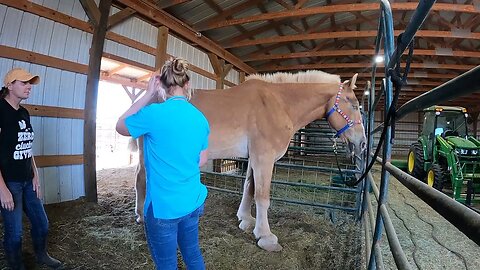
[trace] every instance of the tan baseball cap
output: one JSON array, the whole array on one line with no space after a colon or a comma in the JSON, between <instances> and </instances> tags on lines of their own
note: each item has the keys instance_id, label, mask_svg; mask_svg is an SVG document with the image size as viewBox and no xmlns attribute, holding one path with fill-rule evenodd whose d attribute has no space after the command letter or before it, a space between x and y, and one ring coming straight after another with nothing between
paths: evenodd
<instances>
[{"instance_id":1,"label":"tan baseball cap","mask_svg":"<svg viewBox=\"0 0 480 270\"><path fill-rule=\"evenodd\" d=\"M19 81L26 82L28 81L32 84L37 84L41 81L39 76L30 74L29 72L24 69L20 68L15 68L11 70L5 75L4 82L4 86L7 86L6 87L11 83L17 80Z\"/></svg>"}]
</instances>

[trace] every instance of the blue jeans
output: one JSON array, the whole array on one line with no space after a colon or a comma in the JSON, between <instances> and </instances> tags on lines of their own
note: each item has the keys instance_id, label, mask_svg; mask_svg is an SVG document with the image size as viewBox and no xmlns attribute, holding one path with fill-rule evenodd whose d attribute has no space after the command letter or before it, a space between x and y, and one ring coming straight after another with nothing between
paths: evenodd
<instances>
[{"instance_id":1,"label":"blue jeans","mask_svg":"<svg viewBox=\"0 0 480 270\"><path fill-rule=\"evenodd\" d=\"M21 260L22 240L22 234L23 226L22 222L23 212L24 210L31 223L31 233L33 245L36 252L40 251L45 249L45 244L48 231L48 219L41 200L37 198L36 192L33 189L32 180L29 180L21 182L6 181L6 185L12 195L14 202L14 207L13 211L9 211L1 207L1 213L3 218L4 228L4 241L3 241L5 253L8 261L16 261Z\"/></svg>"},{"instance_id":2,"label":"blue jeans","mask_svg":"<svg viewBox=\"0 0 480 270\"><path fill-rule=\"evenodd\" d=\"M147 208L145 219L145 231L148 244L152 257L157 269L166 270L177 270L177 243L185 263L188 270L205 270L205 265L199 245L198 231L199 217L203 214L204 204L191 213L183 217L175 219L156 219L153 214L151 203Z\"/></svg>"}]
</instances>

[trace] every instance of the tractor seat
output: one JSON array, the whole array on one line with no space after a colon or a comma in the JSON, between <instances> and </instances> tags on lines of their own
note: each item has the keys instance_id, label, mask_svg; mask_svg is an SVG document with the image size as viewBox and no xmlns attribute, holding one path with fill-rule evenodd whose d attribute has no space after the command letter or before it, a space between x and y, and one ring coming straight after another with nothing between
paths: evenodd
<instances>
[{"instance_id":1,"label":"tractor seat","mask_svg":"<svg viewBox=\"0 0 480 270\"><path fill-rule=\"evenodd\" d=\"M442 138L443 137L444 138L448 136L459 136L458 132L451 130L446 130L443 134Z\"/></svg>"}]
</instances>

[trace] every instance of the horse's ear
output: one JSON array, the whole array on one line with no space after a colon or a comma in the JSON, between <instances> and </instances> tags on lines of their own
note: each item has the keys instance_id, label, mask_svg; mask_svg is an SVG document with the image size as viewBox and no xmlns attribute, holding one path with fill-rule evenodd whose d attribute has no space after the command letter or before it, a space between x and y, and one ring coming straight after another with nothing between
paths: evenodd
<instances>
[{"instance_id":1,"label":"horse's ear","mask_svg":"<svg viewBox=\"0 0 480 270\"><path fill-rule=\"evenodd\" d=\"M355 84L358 76L358 73L357 73L352 77L350 85L350 89L352 89L352 90L357 88Z\"/></svg>"}]
</instances>

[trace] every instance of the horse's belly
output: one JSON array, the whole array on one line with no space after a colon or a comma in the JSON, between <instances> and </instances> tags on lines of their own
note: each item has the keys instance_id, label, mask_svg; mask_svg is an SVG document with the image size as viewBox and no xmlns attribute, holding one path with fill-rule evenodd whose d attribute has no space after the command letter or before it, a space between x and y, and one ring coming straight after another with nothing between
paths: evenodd
<instances>
[{"instance_id":1,"label":"horse's belly","mask_svg":"<svg viewBox=\"0 0 480 270\"><path fill-rule=\"evenodd\" d=\"M211 141L208 149L208 153L209 159L227 158L232 157L244 157L244 158L248 157L248 141L246 136L242 136L226 141L228 140L215 141L215 138Z\"/></svg>"}]
</instances>

